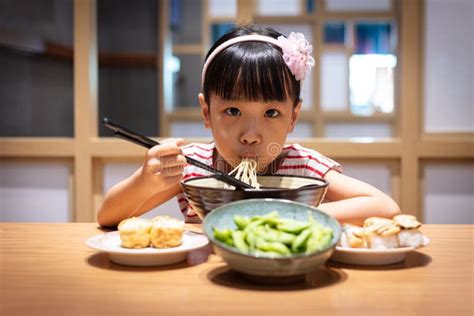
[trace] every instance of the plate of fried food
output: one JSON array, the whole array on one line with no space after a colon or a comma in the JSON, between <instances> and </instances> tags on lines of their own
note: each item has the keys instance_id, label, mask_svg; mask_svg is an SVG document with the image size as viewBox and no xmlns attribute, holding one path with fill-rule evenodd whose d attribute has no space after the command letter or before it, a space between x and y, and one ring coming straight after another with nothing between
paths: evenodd
<instances>
[{"instance_id":1,"label":"plate of fried food","mask_svg":"<svg viewBox=\"0 0 474 316\"><path fill-rule=\"evenodd\" d=\"M86 242L89 247L104 252L108 253L111 261L119 264L135 266L156 266L173 264L182 261L186 259L188 252L206 246L209 242L205 235L186 230L184 228L184 222L168 216L158 216L152 219L146 219L135 217L124 220L118 225L118 231L114 231L90 237Z\"/></svg>"},{"instance_id":2,"label":"plate of fried food","mask_svg":"<svg viewBox=\"0 0 474 316\"><path fill-rule=\"evenodd\" d=\"M382 265L398 263L404 260L407 253L429 244L429 238L424 235L420 229L422 225L413 215L397 215L392 219L375 217L367 218L364 223L363 227L349 224L344 224L342 228L341 238L330 260L342 263L360 265Z\"/></svg>"}]
</instances>

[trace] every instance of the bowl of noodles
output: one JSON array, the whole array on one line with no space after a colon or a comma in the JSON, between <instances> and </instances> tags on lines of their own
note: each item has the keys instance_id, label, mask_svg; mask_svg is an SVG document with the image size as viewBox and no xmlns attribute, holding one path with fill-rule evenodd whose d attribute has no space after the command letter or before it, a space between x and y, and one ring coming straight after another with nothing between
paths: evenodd
<instances>
[{"instance_id":1,"label":"bowl of noodles","mask_svg":"<svg viewBox=\"0 0 474 316\"><path fill-rule=\"evenodd\" d=\"M230 187L216 176L211 175L185 179L181 183L184 193L190 205L200 218L204 219L207 214L213 210L228 203L241 200L263 198L284 199L302 203L313 206L318 206L324 198L329 183L325 179L300 176L286 175L267 175L257 176L256 179L259 184L259 188L240 190ZM254 187L254 183L251 183Z\"/></svg>"}]
</instances>

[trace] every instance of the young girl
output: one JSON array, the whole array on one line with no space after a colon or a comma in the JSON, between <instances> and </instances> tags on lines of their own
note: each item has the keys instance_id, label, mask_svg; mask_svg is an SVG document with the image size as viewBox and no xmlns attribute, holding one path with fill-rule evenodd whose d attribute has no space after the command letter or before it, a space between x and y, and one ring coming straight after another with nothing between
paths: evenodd
<instances>
[{"instance_id":1,"label":"young girl","mask_svg":"<svg viewBox=\"0 0 474 316\"><path fill-rule=\"evenodd\" d=\"M304 148L296 144L285 145L287 135L293 130L301 108L300 90L302 81L314 64L314 60L310 55L312 48L300 33L293 33L287 38L270 28L262 28L255 26L241 26L235 28L219 39L209 51L202 71L202 93L198 94L205 126L211 129L214 143L208 144L190 144L185 147L182 139L168 139L148 151L143 165L131 176L113 187L106 195L98 214L98 223L103 226L114 226L127 217L140 215L176 196L186 222L199 222L199 219L189 206L180 186L181 179L209 174L203 170L186 163L185 154L225 172L229 172L244 159L254 159L258 174L284 174L323 177L330 182L326 196L327 201L317 208L330 214L342 222L361 224L365 218L373 216L391 217L401 212L398 206L389 196L368 184L342 174L339 164L313 150Z\"/></svg>"}]
</instances>

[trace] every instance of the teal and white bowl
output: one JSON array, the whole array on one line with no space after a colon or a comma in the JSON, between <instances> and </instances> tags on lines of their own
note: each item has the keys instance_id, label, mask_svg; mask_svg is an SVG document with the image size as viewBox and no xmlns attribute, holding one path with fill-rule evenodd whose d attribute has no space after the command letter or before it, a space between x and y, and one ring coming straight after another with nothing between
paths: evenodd
<instances>
[{"instance_id":1,"label":"teal and white bowl","mask_svg":"<svg viewBox=\"0 0 474 316\"><path fill-rule=\"evenodd\" d=\"M288 200L272 199L248 199L230 203L217 208L211 212L204 218L203 227L204 232L211 243L215 252L228 264L230 268L250 276L280 278L302 276L316 269L330 258L341 234L341 227L336 219L312 206L305 204ZM333 237L329 244L322 250L308 254L295 254L283 257L263 257L255 254L245 253L220 241L215 238L213 228L224 229L235 229L234 216L238 215L250 217L267 214L273 211L277 211L280 217L303 221L308 221L308 212L320 224L333 230Z\"/></svg>"}]
</instances>

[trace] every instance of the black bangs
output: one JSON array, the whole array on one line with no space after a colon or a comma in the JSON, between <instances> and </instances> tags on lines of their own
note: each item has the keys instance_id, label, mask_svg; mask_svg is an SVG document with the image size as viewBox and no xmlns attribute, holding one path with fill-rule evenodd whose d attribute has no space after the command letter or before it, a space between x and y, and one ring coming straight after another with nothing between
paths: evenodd
<instances>
[{"instance_id":1,"label":"black bangs","mask_svg":"<svg viewBox=\"0 0 474 316\"><path fill-rule=\"evenodd\" d=\"M300 89L300 85L291 73L285 63L280 49L269 43L261 42L242 42L231 46L219 53L213 60L208 67L204 81L203 91L206 102L210 104L211 93L225 100L256 101L270 102L273 101L286 101L289 97L293 102L294 107L299 101Z\"/></svg>"}]
</instances>

